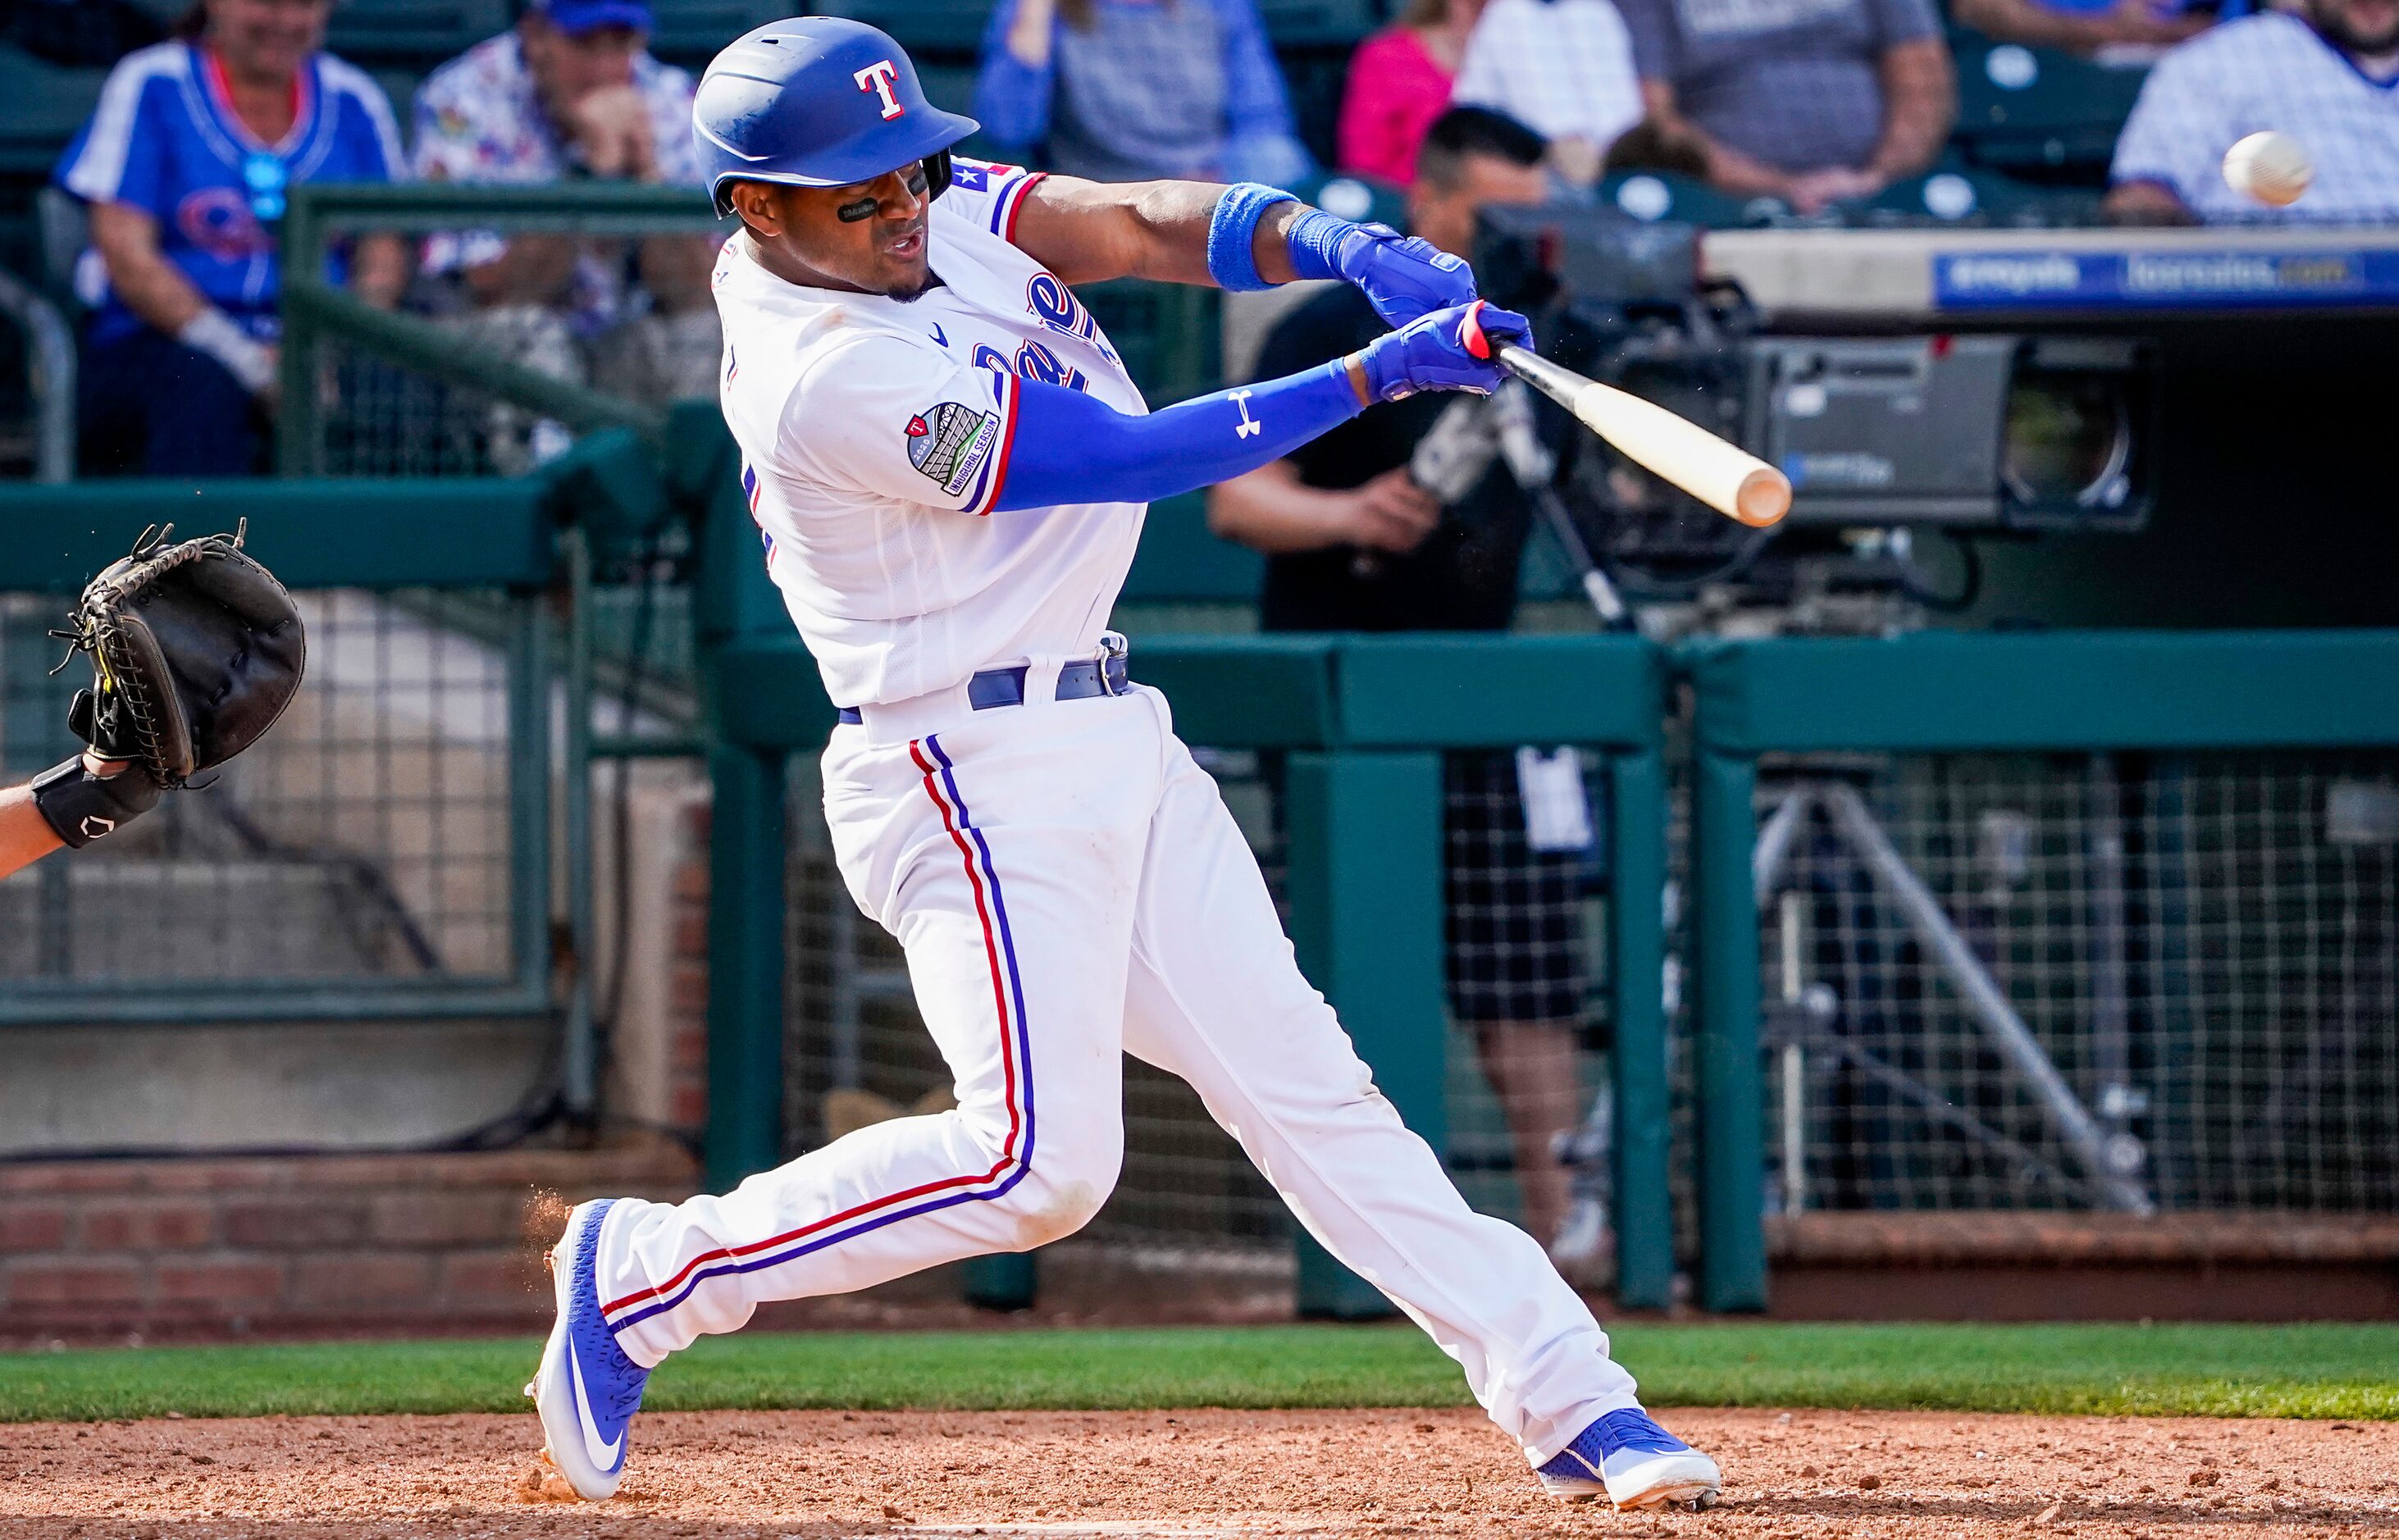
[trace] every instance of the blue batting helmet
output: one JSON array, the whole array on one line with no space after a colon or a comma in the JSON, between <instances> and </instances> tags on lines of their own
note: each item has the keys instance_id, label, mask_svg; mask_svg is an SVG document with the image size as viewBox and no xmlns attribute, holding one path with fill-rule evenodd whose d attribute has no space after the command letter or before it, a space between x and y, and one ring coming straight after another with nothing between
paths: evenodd
<instances>
[{"instance_id":1,"label":"blue batting helmet","mask_svg":"<svg viewBox=\"0 0 2399 1540\"><path fill-rule=\"evenodd\" d=\"M935 196L948 184L949 148L979 128L976 120L937 109L927 100L907 53L887 34L853 20L812 16L793 18L755 29L725 48L712 60L697 89L694 106L695 142L720 217L730 213L727 184L745 180L805 186L838 186L868 181L916 161L925 161Z\"/></svg>"}]
</instances>

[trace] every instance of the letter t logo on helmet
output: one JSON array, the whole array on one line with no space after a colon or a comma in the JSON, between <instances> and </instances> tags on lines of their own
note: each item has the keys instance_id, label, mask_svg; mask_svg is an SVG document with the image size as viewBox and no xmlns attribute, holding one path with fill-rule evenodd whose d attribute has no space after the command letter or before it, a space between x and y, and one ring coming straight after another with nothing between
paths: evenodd
<instances>
[{"instance_id":1,"label":"letter t logo on helmet","mask_svg":"<svg viewBox=\"0 0 2399 1540\"><path fill-rule=\"evenodd\" d=\"M733 213L728 193L739 182L828 188L864 182L922 163L929 195L937 197L950 181L949 149L979 128L972 118L944 111L928 99L908 55L893 38L871 25L843 18L802 15L754 29L718 53L697 87L693 107L693 143L720 216Z\"/></svg>"},{"instance_id":2,"label":"letter t logo on helmet","mask_svg":"<svg viewBox=\"0 0 2399 1540\"><path fill-rule=\"evenodd\" d=\"M880 98L882 117L886 121L899 118L904 115L905 109L893 93L892 83L897 74L897 67L891 60L882 60L856 72L854 78L861 91L872 90Z\"/></svg>"}]
</instances>

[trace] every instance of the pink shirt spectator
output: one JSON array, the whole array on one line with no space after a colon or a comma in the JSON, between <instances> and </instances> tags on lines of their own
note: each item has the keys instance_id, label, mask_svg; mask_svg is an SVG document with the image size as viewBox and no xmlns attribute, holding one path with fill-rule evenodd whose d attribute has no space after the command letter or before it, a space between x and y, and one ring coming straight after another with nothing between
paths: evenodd
<instances>
[{"instance_id":1,"label":"pink shirt spectator","mask_svg":"<svg viewBox=\"0 0 2399 1540\"><path fill-rule=\"evenodd\" d=\"M1418 148L1430 125L1449 106L1454 73L1432 56L1412 28L1392 26L1369 37L1357 47L1350 63L1338 127L1339 169L1403 186L1413 182Z\"/></svg>"}]
</instances>

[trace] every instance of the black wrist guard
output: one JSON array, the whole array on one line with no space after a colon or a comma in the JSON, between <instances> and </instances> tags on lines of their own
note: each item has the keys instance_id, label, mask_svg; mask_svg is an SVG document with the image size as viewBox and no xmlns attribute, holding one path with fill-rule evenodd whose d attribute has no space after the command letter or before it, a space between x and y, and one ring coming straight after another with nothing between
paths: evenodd
<instances>
[{"instance_id":1,"label":"black wrist guard","mask_svg":"<svg viewBox=\"0 0 2399 1540\"><path fill-rule=\"evenodd\" d=\"M31 783L34 803L49 826L69 847L81 849L156 805L163 790L139 764L129 764L115 776L103 777L88 773L78 755L45 772Z\"/></svg>"}]
</instances>

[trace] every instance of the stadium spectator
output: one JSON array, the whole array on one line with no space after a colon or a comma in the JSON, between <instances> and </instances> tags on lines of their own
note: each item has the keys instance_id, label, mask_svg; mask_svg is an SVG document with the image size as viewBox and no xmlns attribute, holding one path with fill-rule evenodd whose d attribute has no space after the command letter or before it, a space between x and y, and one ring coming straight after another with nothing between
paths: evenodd
<instances>
[{"instance_id":1,"label":"stadium spectator","mask_svg":"<svg viewBox=\"0 0 2399 1540\"><path fill-rule=\"evenodd\" d=\"M1490 0L1470 38L1453 93L1457 103L1488 107L1525 122L1548 139L1551 166L1565 182L1585 187L1598 180L1609 146L1645 116L1633 47L1623 16L1610 0Z\"/></svg>"},{"instance_id":2,"label":"stadium spectator","mask_svg":"<svg viewBox=\"0 0 2399 1540\"><path fill-rule=\"evenodd\" d=\"M2100 53L2120 56L2129 51L2159 49L2176 44L2213 24L2216 12L2181 0L1954 0L1953 19L1994 40L2063 49L2087 55Z\"/></svg>"},{"instance_id":3,"label":"stadium spectator","mask_svg":"<svg viewBox=\"0 0 2399 1540\"><path fill-rule=\"evenodd\" d=\"M2306 0L2299 13L2266 12L2224 23L2172 50L2154 66L2117 142L2107 207L2109 217L2127 223L2251 223L2265 221L2366 223L2399 221L2399 7L2387 0ZM2221 171L2226 152L2241 138L2270 128L2296 138L2313 166L2312 182L2296 202L2276 209L2230 187Z\"/></svg>"},{"instance_id":4,"label":"stadium spectator","mask_svg":"<svg viewBox=\"0 0 2399 1540\"><path fill-rule=\"evenodd\" d=\"M1872 194L1931 165L1945 142L1956 110L1955 78L1931 0L1622 0L1649 115L1669 131L1692 136L1705 152L1708 181L1729 194L1781 197L1804 213Z\"/></svg>"},{"instance_id":5,"label":"stadium spectator","mask_svg":"<svg viewBox=\"0 0 2399 1540\"><path fill-rule=\"evenodd\" d=\"M414 167L422 180L469 184L546 184L578 179L699 186L702 179L691 141L692 77L647 52L652 16L644 0L535 0L512 30L480 43L427 77L414 101ZM640 241L629 255L621 242L480 233L438 236L427 245L426 268L451 280L473 312L463 325L473 338L549 373L652 402L713 393L721 332L707 284L715 245L704 236L654 236Z\"/></svg>"},{"instance_id":6,"label":"stadium spectator","mask_svg":"<svg viewBox=\"0 0 2399 1540\"><path fill-rule=\"evenodd\" d=\"M175 37L127 56L109 74L94 115L57 167L57 183L88 206L92 247L78 270L78 287L92 310L85 338L78 391L85 474L242 475L264 469L278 377L279 266L274 228L294 182L388 181L400 170L401 148L387 101L368 75L319 49L332 0L208 0L186 16ZM330 277L379 305L393 303L405 280L405 253L397 240L369 236L334 258Z\"/></svg>"},{"instance_id":7,"label":"stadium spectator","mask_svg":"<svg viewBox=\"0 0 2399 1540\"><path fill-rule=\"evenodd\" d=\"M1002 0L986 33L973 108L986 133L1019 155L1045 146L1047 162L1062 172L1102 181L1184 178L1285 183L1307 175L1311 160L1295 137L1284 84L1253 0Z\"/></svg>"},{"instance_id":8,"label":"stadium spectator","mask_svg":"<svg viewBox=\"0 0 2399 1540\"><path fill-rule=\"evenodd\" d=\"M1208 507L1212 531L1268 556L1260 622L1267 630L1505 630L1513 619L1521 556L1534 515L1507 471L1495 466L1456 505L1445 509L1409 478L1410 455L1455 399L1428 395L1376 406L1288 457L1213 489ZM1583 1112L1575 1056L1583 987L1578 903L1579 853L1532 848L1515 755L1504 750L1452 754L1445 759L1447 970L1454 1015L1473 1029L1481 1060L1509 1119L1527 1228L1547 1243L1557 1236L1569 1207L1569 1183L1552 1144ZM1523 125L1482 108L1454 107L1427 132L1407 201L1414 233L1452 252L1468 250L1481 207L1541 202L1547 194L1543 140ZM1252 375L1260 380L1308 369L1356 350L1385 330L1362 292L1345 284L1308 299L1271 330Z\"/></svg>"},{"instance_id":9,"label":"stadium spectator","mask_svg":"<svg viewBox=\"0 0 2399 1540\"><path fill-rule=\"evenodd\" d=\"M1394 24L1366 38L1350 57L1337 131L1338 169L1405 187L1412 180L1418 150L1429 125L1449 106L1455 79L1484 0L1412 0Z\"/></svg>"}]
</instances>

